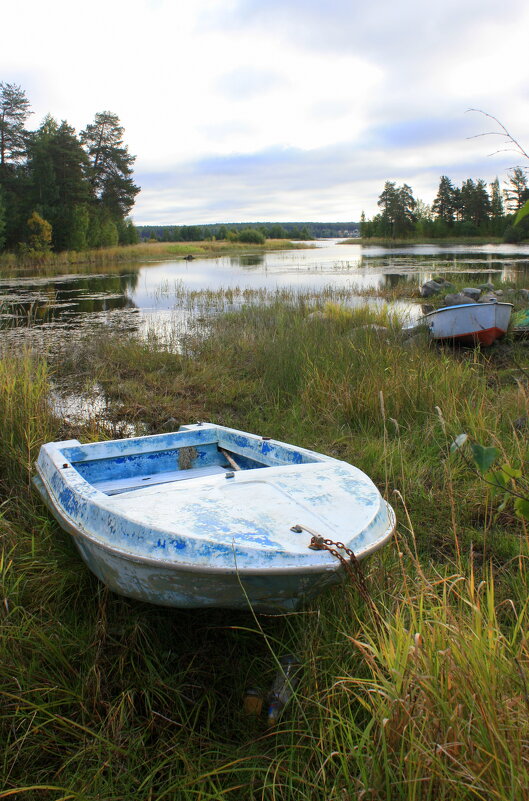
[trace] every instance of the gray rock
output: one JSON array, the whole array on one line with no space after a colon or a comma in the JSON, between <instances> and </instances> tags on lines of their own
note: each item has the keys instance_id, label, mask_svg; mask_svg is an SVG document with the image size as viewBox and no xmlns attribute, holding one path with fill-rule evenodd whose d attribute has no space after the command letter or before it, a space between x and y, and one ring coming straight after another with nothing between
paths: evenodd
<instances>
[{"instance_id":1,"label":"gray rock","mask_svg":"<svg viewBox=\"0 0 529 801\"><path fill-rule=\"evenodd\" d=\"M481 294L481 290L477 288L473 287L469 287L462 289L461 293L471 298L472 300L477 301Z\"/></svg>"},{"instance_id":2,"label":"gray rock","mask_svg":"<svg viewBox=\"0 0 529 801\"><path fill-rule=\"evenodd\" d=\"M443 285L433 280L425 282L421 287L420 292L421 297L427 298L440 293L444 289Z\"/></svg>"},{"instance_id":3,"label":"gray rock","mask_svg":"<svg viewBox=\"0 0 529 801\"><path fill-rule=\"evenodd\" d=\"M496 289L494 293L497 297L501 297L504 296L504 291L501 289Z\"/></svg>"},{"instance_id":4,"label":"gray rock","mask_svg":"<svg viewBox=\"0 0 529 801\"><path fill-rule=\"evenodd\" d=\"M486 291L490 291L494 290L494 284L493 284L489 282L479 285L479 289L483 292Z\"/></svg>"},{"instance_id":5,"label":"gray rock","mask_svg":"<svg viewBox=\"0 0 529 801\"><path fill-rule=\"evenodd\" d=\"M519 295L526 300L529 300L529 289L522 288L518 290Z\"/></svg>"},{"instance_id":6,"label":"gray rock","mask_svg":"<svg viewBox=\"0 0 529 801\"><path fill-rule=\"evenodd\" d=\"M471 299L467 296L463 294L459 293L453 293L445 296L443 305L445 306L462 305L471 302Z\"/></svg>"},{"instance_id":7,"label":"gray rock","mask_svg":"<svg viewBox=\"0 0 529 801\"><path fill-rule=\"evenodd\" d=\"M434 311L435 307L433 305L429 304L422 304L421 306L421 310L424 315L425 315L433 311Z\"/></svg>"},{"instance_id":8,"label":"gray rock","mask_svg":"<svg viewBox=\"0 0 529 801\"><path fill-rule=\"evenodd\" d=\"M483 303L487 303L494 302L498 300L498 299L495 293L489 292L490 293L485 293L479 300L478 302Z\"/></svg>"},{"instance_id":9,"label":"gray rock","mask_svg":"<svg viewBox=\"0 0 529 801\"><path fill-rule=\"evenodd\" d=\"M441 277L438 277L434 276L432 280L441 285L445 291L449 290L450 288L454 288L454 284L453 284L449 281Z\"/></svg>"}]
</instances>

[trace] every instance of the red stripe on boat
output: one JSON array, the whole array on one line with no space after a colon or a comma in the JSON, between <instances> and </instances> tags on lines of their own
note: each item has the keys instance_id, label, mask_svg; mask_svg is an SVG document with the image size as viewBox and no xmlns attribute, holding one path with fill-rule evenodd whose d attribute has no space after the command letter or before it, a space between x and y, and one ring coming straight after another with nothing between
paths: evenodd
<instances>
[{"instance_id":1,"label":"red stripe on boat","mask_svg":"<svg viewBox=\"0 0 529 801\"><path fill-rule=\"evenodd\" d=\"M444 337L441 339L450 340L457 340L463 342L467 342L471 344L479 343L488 346L490 346L495 340L501 338L507 332L495 326L490 328L474 332L469 332L449 337Z\"/></svg>"}]
</instances>

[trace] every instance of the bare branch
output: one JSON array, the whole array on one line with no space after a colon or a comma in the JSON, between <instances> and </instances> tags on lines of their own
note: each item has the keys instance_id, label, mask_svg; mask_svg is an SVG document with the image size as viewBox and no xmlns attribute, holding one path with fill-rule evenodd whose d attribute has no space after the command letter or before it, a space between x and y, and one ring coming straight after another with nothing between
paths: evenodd
<instances>
[{"instance_id":1,"label":"bare branch","mask_svg":"<svg viewBox=\"0 0 529 801\"><path fill-rule=\"evenodd\" d=\"M472 139L487 136L501 136L507 138L505 133L501 132L495 131L491 131L487 132L481 133L478 134L466 137L468 139Z\"/></svg>"},{"instance_id":2,"label":"bare branch","mask_svg":"<svg viewBox=\"0 0 529 801\"><path fill-rule=\"evenodd\" d=\"M502 148L487 155L492 156L493 156L499 153L508 152L513 152L518 153L518 151L513 147L511 148ZM523 170L527 169L525 168L519 164L513 165L514 168L519 168Z\"/></svg>"},{"instance_id":3,"label":"bare branch","mask_svg":"<svg viewBox=\"0 0 529 801\"><path fill-rule=\"evenodd\" d=\"M516 139L512 136L508 130L498 118L491 114L481 109L473 108L469 108L466 113L471 112L476 112L481 114L489 119L493 120L499 127L502 131L490 132L467 138L477 138L477 136L483 136L496 135L503 136L514 145L514 149L529 161L529 155Z\"/></svg>"}]
</instances>

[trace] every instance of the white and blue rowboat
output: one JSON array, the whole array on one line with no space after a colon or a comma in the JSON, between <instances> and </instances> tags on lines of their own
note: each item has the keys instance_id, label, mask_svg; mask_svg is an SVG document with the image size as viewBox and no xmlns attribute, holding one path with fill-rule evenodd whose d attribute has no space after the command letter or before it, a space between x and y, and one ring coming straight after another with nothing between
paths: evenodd
<instances>
[{"instance_id":1,"label":"white and blue rowboat","mask_svg":"<svg viewBox=\"0 0 529 801\"><path fill-rule=\"evenodd\" d=\"M180 607L221 607L270 611L292 610L333 582L341 580L345 572L338 559L325 550L309 549L312 533L345 544L359 559L384 545L395 528L395 515L371 480L357 468L345 462L298 447L213 424L186 425L173 433L81 445L77 440L49 443L41 447L34 483L61 526L72 535L80 554L93 573L115 593L161 605Z\"/></svg>"}]
</instances>

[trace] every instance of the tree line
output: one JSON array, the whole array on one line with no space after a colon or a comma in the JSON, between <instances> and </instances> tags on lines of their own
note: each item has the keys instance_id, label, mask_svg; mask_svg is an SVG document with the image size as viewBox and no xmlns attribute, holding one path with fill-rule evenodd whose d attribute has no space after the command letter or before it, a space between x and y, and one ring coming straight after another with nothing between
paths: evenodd
<instances>
[{"instance_id":1,"label":"tree line","mask_svg":"<svg viewBox=\"0 0 529 801\"><path fill-rule=\"evenodd\" d=\"M529 198L529 190L526 171L518 166L509 171L505 188L501 189L498 178L488 185L483 179L466 179L458 188L447 175L441 176L437 194L431 206L414 197L412 188L406 184L399 186L395 182L387 181L378 199L379 213L368 221L362 213L361 226L361 237L400 238L462 236L498 236L509 242L516 242L529 237L529 218L526 225L513 226L514 216Z\"/></svg>"},{"instance_id":2,"label":"tree line","mask_svg":"<svg viewBox=\"0 0 529 801\"><path fill-rule=\"evenodd\" d=\"M358 234L359 223L355 222L324 223L318 222L286 222L282 223L260 222L250 222L246 223L237 223L170 226L172 225L137 225L140 240L145 241L183 242L209 240L213 239L220 240L244 241L249 235L248 231L257 231L260 238L271 239L308 240L323 237L342 237Z\"/></svg>"},{"instance_id":3,"label":"tree line","mask_svg":"<svg viewBox=\"0 0 529 801\"><path fill-rule=\"evenodd\" d=\"M0 82L0 250L15 250L37 256L48 251L80 250L138 242L138 234L128 215L140 190L132 178L135 156L130 155L123 140L124 130L117 115L109 111L97 112L93 122L78 134L65 120L59 122L47 114L37 131L27 131L26 123L31 113L30 103L23 89L15 84Z\"/></svg>"}]
</instances>

